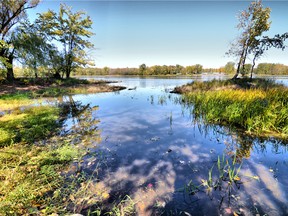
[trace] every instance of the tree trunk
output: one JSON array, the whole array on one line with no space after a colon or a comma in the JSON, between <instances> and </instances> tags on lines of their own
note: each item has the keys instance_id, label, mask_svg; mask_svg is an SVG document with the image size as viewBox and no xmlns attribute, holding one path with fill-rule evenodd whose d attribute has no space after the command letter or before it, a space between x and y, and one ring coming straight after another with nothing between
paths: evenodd
<instances>
[{"instance_id":1,"label":"tree trunk","mask_svg":"<svg viewBox=\"0 0 288 216\"><path fill-rule=\"evenodd\" d=\"M250 79L252 82L252 78L255 65L256 58L256 54L253 59L252 67L251 68Z\"/></svg>"},{"instance_id":2,"label":"tree trunk","mask_svg":"<svg viewBox=\"0 0 288 216\"><path fill-rule=\"evenodd\" d=\"M244 54L242 64L242 77L246 76L245 75L245 64L247 56L248 50L248 48L245 48L244 50Z\"/></svg>"},{"instance_id":3,"label":"tree trunk","mask_svg":"<svg viewBox=\"0 0 288 216\"><path fill-rule=\"evenodd\" d=\"M13 56L9 56L7 62L8 64L6 66L7 71L7 75L6 77L7 81L12 82L14 79L13 64Z\"/></svg>"},{"instance_id":4,"label":"tree trunk","mask_svg":"<svg viewBox=\"0 0 288 216\"><path fill-rule=\"evenodd\" d=\"M36 80L38 78L37 69L38 68L34 68L34 73Z\"/></svg>"},{"instance_id":5,"label":"tree trunk","mask_svg":"<svg viewBox=\"0 0 288 216\"><path fill-rule=\"evenodd\" d=\"M241 65L243 64L243 60L245 51L245 47L244 46L239 60L236 72L232 79L233 80L237 78L240 72Z\"/></svg>"}]
</instances>

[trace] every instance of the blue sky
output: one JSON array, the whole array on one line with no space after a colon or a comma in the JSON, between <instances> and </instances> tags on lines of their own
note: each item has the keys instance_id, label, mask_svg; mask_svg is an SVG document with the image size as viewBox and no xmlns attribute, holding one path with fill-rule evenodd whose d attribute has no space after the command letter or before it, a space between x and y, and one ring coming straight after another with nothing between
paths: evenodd
<instances>
[{"instance_id":1,"label":"blue sky","mask_svg":"<svg viewBox=\"0 0 288 216\"><path fill-rule=\"evenodd\" d=\"M90 16L93 21L93 27L92 31L96 34L90 39L94 44L96 49L91 53L92 57L95 61L96 67L137 67L144 62L147 66L157 65L172 65L179 64L184 66L196 64L201 64L206 68L223 66L229 61L234 61L234 58L225 56L225 52L228 51L230 43L240 34L236 27L238 22L237 15L240 11L247 8L250 2L246 1L166 1L89 1L70 1L44 0L38 7L32 10L28 11L28 15L32 21L36 13L40 13L50 9L57 11L61 2L73 7L73 11L83 10ZM278 33L288 32L288 1L264 1L263 5L271 8L271 18L272 24L270 30L264 34L272 36ZM282 51L273 49L267 52L258 62L282 63L288 65L288 50Z\"/></svg>"}]
</instances>

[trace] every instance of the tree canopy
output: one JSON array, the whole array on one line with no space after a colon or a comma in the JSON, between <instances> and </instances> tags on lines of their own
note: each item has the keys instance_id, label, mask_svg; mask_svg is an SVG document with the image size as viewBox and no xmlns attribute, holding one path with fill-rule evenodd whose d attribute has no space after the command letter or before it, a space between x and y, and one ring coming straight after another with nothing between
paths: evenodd
<instances>
[{"instance_id":1,"label":"tree canopy","mask_svg":"<svg viewBox=\"0 0 288 216\"><path fill-rule=\"evenodd\" d=\"M12 44L11 36L13 31L13 27L22 20L26 18L26 10L37 6L40 0L1 0L0 3L0 62L2 67L6 68L7 72L7 79L11 81L14 77L13 70L13 62L15 51Z\"/></svg>"},{"instance_id":2,"label":"tree canopy","mask_svg":"<svg viewBox=\"0 0 288 216\"><path fill-rule=\"evenodd\" d=\"M245 63L248 53L258 45L260 37L264 32L269 30L271 22L269 21L271 9L267 7L263 7L261 0L257 0L252 2L247 9L242 11L238 16L239 22L237 28L241 31L241 35L237 39L235 43L233 44L228 52L229 55L234 55L238 58L238 62L236 74L233 78L237 78L237 77L241 71L245 71Z\"/></svg>"},{"instance_id":3,"label":"tree canopy","mask_svg":"<svg viewBox=\"0 0 288 216\"><path fill-rule=\"evenodd\" d=\"M39 14L39 17L36 22L41 26L43 32L45 32L48 38L52 40L56 40L62 44L62 52L60 52L63 62L62 72L65 73L66 77L69 78L72 71L79 66L89 64L89 62L87 59L86 53L84 49L89 48L93 48L93 44L85 38L89 38L94 34L88 30L92 28L92 20L84 12L80 11L73 13L72 8L62 3L60 6L59 12L57 13L49 9L46 13Z\"/></svg>"}]
</instances>

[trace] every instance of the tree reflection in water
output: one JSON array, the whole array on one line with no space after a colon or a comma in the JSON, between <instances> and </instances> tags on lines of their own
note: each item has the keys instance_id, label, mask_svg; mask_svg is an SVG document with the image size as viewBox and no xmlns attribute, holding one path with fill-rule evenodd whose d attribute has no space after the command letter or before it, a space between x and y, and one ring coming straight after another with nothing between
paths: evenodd
<instances>
[{"instance_id":1,"label":"tree reflection in water","mask_svg":"<svg viewBox=\"0 0 288 216\"><path fill-rule=\"evenodd\" d=\"M65 122L66 126L66 130L64 133L72 135L72 133L75 137L73 141L77 143L81 140L83 145L87 145L101 142L101 138L99 128L98 130L98 125L100 121L95 116L95 112L100 108L97 106L91 107L89 103L84 105L79 101L75 101L72 96L66 96L59 99L60 114L63 122Z\"/></svg>"}]
</instances>

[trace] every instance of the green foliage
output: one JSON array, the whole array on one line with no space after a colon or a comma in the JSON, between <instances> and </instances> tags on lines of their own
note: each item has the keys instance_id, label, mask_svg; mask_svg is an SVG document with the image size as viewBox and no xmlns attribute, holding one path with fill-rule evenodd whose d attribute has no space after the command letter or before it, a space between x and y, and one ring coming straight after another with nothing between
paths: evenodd
<instances>
[{"instance_id":1,"label":"green foliage","mask_svg":"<svg viewBox=\"0 0 288 216\"><path fill-rule=\"evenodd\" d=\"M15 56L15 49L13 46L11 36L14 30L13 27L22 20L26 18L26 10L37 6L40 0L2 0L0 3L0 39L1 37L0 44L0 64L6 68L7 79L10 81L14 78L13 69L13 60Z\"/></svg>"},{"instance_id":2,"label":"green foliage","mask_svg":"<svg viewBox=\"0 0 288 216\"><path fill-rule=\"evenodd\" d=\"M135 215L136 213L135 204L136 204L127 194L118 204L114 206L110 212L106 213L107 215L120 216L127 215L127 216L131 215Z\"/></svg>"},{"instance_id":3,"label":"green foliage","mask_svg":"<svg viewBox=\"0 0 288 216\"><path fill-rule=\"evenodd\" d=\"M73 13L72 8L62 4L60 6L59 12L57 13L49 9L47 12L40 14L38 20L37 18L37 23L39 23L46 35L52 39L59 41L62 45L63 51L60 56L62 61L62 73L63 71L68 79L70 74L73 70L81 65L89 64L89 61L87 59L86 53L83 49L89 48L93 48L93 44L83 38L89 38L94 34L89 30L92 26L92 21L89 16L83 17L85 14L84 12L80 11Z\"/></svg>"},{"instance_id":4,"label":"green foliage","mask_svg":"<svg viewBox=\"0 0 288 216\"><path fill-rule=\"evenodd\" d=\"M263 63L259 63L255 71L256 74L260 74L275 75L288 75L288 66L281 64Z\"/></svg>"},{"instance_id":5,"label":"green foliage","mask_svg":"<svg viewBox=\"0 0 288 216\"><path fill-rule=\"evenodd\" d=\"M145 73L145 71L147 68L146 64L142 64L139 66L139 70L140 74L144 75Z\"/></svg>"},{"instance_id":6,"label":"green foliage","mask_svg":"<svg viewBox=\"0 0 288 216\"><path fill-rule=\"evenodd\" d=\"M261 0L257 0L250 3L248 8L240 13L238 18L239 20L238 29L242 31L240 36L237 40L235 44L232 44L230 49L228 52L229 55L233 55L239 58L237 70L234 78L238 78L237 77L240 72L245 73L245 62L248 55L259 43L259 38L264 32L269 30L271 22L269 21L271 8L264 8Z\"/></svg>"},{"instance_id":7,"label":"green foliage","mask_svg":"<svg viewBox=\"0 0 288 216\"><path fill-rule=\"evenodd\" d=\"M237 155L233 155L231 158L224 155L222 157L218 156L217 165L217 169L213 169L214 165L208 171L208 178L201 178L201 183L196 184L191 181L185 186L184 191L190 195L194 195L199 192L203 190L207 193L207 195L211 196L212 192L217 190L221 191L228 192L228 199L230 199L233 186L239 187L239 184L242 184L240 174L242 163L237 162ZM224 198L225 194L221 197ZM221 202L220 205L221 207Z\"/></svg>"},{"instance_id":8,"label":"green foliage","mask_svg":"<svg viewBox=\"0 0 288 216\"><path fill-rule=\"evenodd\" d=\"M244 67L243 66L240 70L241 75L244 76L249 76L249 74L252 68L252 64L245 64Z\"/></svg>"},{"instance_id":9,"label":"green foliage","mask_svg":"<svg viewBox=\"0 0 288 216\"><path fill-rule=\"evenodd\" d=\"M13 43L16 50L16 54L19 61L25 66L33 70L33 74L37 79L38 75L38 71L39 67L43 66L47 67L51 61L49 54L53 46L48 43L46 37L39 31L40 27L36 24L30 24L28 20L24 23L21 23L13 37Z\"/></svg>"},{"instance_id":10,"label":"green foliage","mask_svg":"<svg viewBox=\"0 0 288 216\"><path fill-rule=\"evenodd\" d=\"M5 113L0 119L0 135L1 145L3 140L6 146L0 146L0 176L1 180L0 189L1 193L0 200L0 215L49 215L56 212L60 214L67 214L75 212L80 212L84 209L90 208L95 212L101 212L101 202L109 198L109 194L107 190L98 186L98 182L93 182L92 179L98 178L94 175L97 171L90 176L80 171L81 167L81 157L87 152L84 146L87 139L94 133L93 139L98 137L96 126L99 121L92 121L92 109L82 106L77 114L83 116L80 122L86 127L91 129L90 134L79 136L80 130L75 131L63 136L51 136L60 117L59 109L64 108L48 107L39 107L26 108L22 110L14 110L9 114ZM38 139L45 139L45 145L33 143ZM8 104L10 98L23 98L18 95L13 97L3 96ZM73 109L77 109L76 102L72 102ZM72 161L76 163L68 169ZM13 144L10 142L14 136ZM47 134L45 130L50 130ZM19 139L14 138L19 135Z\"/></svg>"},{"instance_id":11,"label":"green foliage","mask_svg":"<svg viewBox=\"0 0 288 216\"><path fill-rule=\"evenodd\" d=\"M202 72L203 68L203 66L199 64L195 64L197 65L187 66L185 69L186 74L198 74Z\"/></svg>"},{"instance_id":12,"label":"green foliage","mask_svg":"<svg viewBox=\"0 0 288 216\"><path fill-rule=\"evenodd\" d=\"M205 121L218 124L226 124L242 128L248 132L260 135L266 134L272 134L276 136L280 136L284 138L288 137L287 129L288 121L288 101L287 99L288 89L280 85L277 87L274 87L278 85L270 81L258 79L257 82L250 84L250 89L236 89L232 90L228 88L218 91L214 89L210 90L212 85L215 86L215 81L203 83L202 84L196 83L194 88L195 90L199 86L201 92L191 92L184 95L184 100L189 103L193 104L194 107L193 112L196 117L202 116L205 120ZM227 81L219 81L223 82L225 86Z\"/></svg>"},{"instance_id":13,"label":"green foliage","mask_svg":"<svg viewBox=\"0 0 288 216\"><path fill-rule=\"evenodd\" d=\"M235 63L233 62L229 62L225 65L224 70L224 72L228 74L235 73Z\"/></svg>"},{"instance_id":14,"label":"green foliage","mask_svg":"<svg viewBox=\"0 0 288 216\"><path fill-rule=\"evenodd\" d=\"M75 146L64 144L64 146L60 139L57 145L36 146L21 144L23 145L14 145L7 147L1 149L0 154L0 175L3 180L3 184L0 185L1 194L0 201L0 214L7 215L7 214L12 215L39 214L45 214L59 212L63 211L64 201L58 199L58 204L54 203L56 198L49 196L49 194L61 187L66 188L62 198L78 190L77 184L73 183L74 180L65 179L60 172L68 163L80 157L83 153Z\"/></svg>"}]
</instances>

